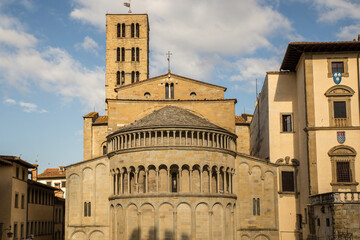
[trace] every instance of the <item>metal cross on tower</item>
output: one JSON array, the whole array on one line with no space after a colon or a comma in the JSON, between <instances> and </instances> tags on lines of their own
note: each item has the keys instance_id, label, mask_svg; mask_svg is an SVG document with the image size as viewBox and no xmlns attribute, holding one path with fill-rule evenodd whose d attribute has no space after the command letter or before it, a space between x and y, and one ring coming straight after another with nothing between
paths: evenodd
<instances>
[{"instance_id":1,"label":"metal cross on tower","mask_svg":"<svg viewBox=\"0 0 360 240\"><path fill-rule=\"evenodd\" d=\"M170 58L172 54L169 50L166 55L167 55L168 67L168 71L170 74Z\"/></svg>"}]
</instances>

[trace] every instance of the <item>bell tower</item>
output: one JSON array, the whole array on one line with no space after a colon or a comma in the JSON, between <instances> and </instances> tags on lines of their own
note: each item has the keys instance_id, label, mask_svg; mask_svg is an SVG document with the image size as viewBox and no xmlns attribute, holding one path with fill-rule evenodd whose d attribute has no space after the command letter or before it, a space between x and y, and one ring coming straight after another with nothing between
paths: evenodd
<instances>
[{"instance_id":1,"label":"bell tower","mask_svg":"<svg viewBox=\"0 0 360 240\"><path fill-rule=\"evenodd\" d=\"M116 94L115 89L119 87L137 82L148 78L149 72L149 33L148 14L106 14L106 78L105 83L106 95L106 99L116 99Z\"/></svg>"}]
</instances>

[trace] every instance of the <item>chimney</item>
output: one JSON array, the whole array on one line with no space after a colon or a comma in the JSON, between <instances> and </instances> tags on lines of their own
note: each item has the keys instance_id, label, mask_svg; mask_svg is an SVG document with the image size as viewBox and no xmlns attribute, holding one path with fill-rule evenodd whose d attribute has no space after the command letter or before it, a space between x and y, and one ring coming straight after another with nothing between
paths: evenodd
<instances>
[{"instance_id":1,"label":"chimney","mask_svg":"<svg viewBox=\"0 0 360 240\"><path fill-rule=\"evenodd\" d=\"M32 168L31 171L31 180L36 181L37 181L37 174L38 176L37 172L38 164L32 164L36 167L34 168Z\"/></svg>"},{"instance_id":2,"label":"chimney","mask_svg":"<svg viewBox=\"0 0 360 240\"><path fill-rule=\"evenodd\" d=\"M358 34L358 41L360 41L360 34Z\"/></svg>"}]
</instances>

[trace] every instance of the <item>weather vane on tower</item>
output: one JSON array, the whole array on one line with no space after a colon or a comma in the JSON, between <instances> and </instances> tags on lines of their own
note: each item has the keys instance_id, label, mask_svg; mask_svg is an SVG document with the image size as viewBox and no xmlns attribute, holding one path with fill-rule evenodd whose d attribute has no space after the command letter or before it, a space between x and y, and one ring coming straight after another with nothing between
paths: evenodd
<instances>
[{"instance_id":1,"label":"weather vane on tower","mask_svg":"<svg viewBox=\"0 0 360 240\"><path fill-rule=\"evenodd\" d=\"M131 0L128 1L130 2L126 2L125 1L124 6L129 8L129 9L128 13L132 13L131 8Z\"/></svg>"}]
</instances>

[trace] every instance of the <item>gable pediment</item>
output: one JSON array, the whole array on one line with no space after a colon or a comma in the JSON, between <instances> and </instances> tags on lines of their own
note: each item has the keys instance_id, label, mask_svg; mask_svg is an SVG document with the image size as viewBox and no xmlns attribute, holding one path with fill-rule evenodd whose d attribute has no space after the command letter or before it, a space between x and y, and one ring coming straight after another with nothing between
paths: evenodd
<instances>
[{"instance_id":1,"label":"gable pediment","mask_svg":"<svg viewBox=\"0 0 360 240\"><path fill-rule=\"evenodd\" d=\"M166 100L165 89L167 85L173 86L174 96L173 100L193 100L216 99L224 99L224 93L227 89L224 87L188 78L181 76L175 74L169 73L152 78L142 81L120 87L116 89L117 95L117 99L137 99L160 100Z\"/></svg>"},{"instance_id":2,"label":"gable pediment","mask_svg":"<svg viewBox=\"0 0 360 240\"><path fill-rule=\"evenodd\" d=\"M332 87L326 91L325 96L330 97L350 96L354 96L352 95L356 92L353 89L347 86L343 85L337 85Z\"/></svg>"}]
</instances>

